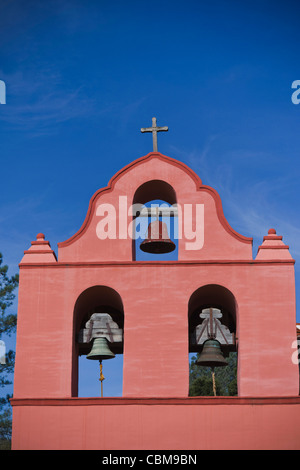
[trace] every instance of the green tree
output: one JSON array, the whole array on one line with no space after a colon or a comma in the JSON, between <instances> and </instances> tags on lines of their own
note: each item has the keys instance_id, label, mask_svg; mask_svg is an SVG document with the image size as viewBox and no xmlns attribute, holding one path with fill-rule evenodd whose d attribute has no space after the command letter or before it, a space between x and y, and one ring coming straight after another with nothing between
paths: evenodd
<instances>
[{"instance_id":1,"label":"green tree","mask_svg":"<svg viewBox=\"0 0 300 470\"><path fill-rule=\"evenodd\" d=\"M216 367L215 372L216 394L219 396L232 396L237 395L237 353L233 352L230 352L227 358L228 366L224 367ZM192 357L190 365L190 379L189 396L213 396L213 391L212 372L211 368L207 367L198 366L196 362L198 355Z\"/></svg>"},{"instance_id":2,"label":"green tree","mask_svg":"<svg viewBox=\"0 0 300 470\"><path fill-rule=\"evenodd\" d=\"M3 335L11 336L11 334L15 332L16 329L17 315L7 311L12 306L15 296L14 290L17 288L19 280L18 274L10 277L7 275L8 269L8 265L2 265L3 261L3 257L0 252L0 341ZM9 448L9 443L11 435L11 409L9 401L11 397L9 394L0 398L0 449L5 449ZM3 388L8 385L13 384L9 378L13 372L15 355L14 351L10 350L5 354L5 364L0 363L0 388Z\"/></svg>"}]
</instances>

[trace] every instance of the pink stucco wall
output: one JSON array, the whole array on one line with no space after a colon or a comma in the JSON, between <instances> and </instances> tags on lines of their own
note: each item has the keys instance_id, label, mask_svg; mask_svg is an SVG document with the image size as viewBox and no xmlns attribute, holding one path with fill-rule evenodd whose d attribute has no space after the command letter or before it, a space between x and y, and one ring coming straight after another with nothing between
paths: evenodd
<instances>
[{"instance_id":1,"label":"pink stucco wall","mask_svg":"<svg viewBox=\"0 0 300 470\"><path fill-rule=\"evenodd\" d=\"M266 236L256 258L252 258L252 239L238 234L230 227L223 214L220 198L213 189L203 185L200 179L186 166L160 154L150 154L127 166L113 177L108 186L93 195L84 224L72 238L58 245L58 260L41 233L25 253L20 265L20 279L14 395L15 399L65 398L76 396L77 379L74 326L74 308L79 295L92 286L109 286L121 296L124 310L124 343L123 396L128 398L161 397L188 397L188 305L190 297L199 287L212 284L224 287L232 293L236 303L238 350L238 389L240 397L294 397L299 395L299 381L298 366L291 361L292 343L296 339L295 318L294 262L288 248L274 230ZM118 219L119 196L127 195L129 205L133 200L135 192L142 183L155 179L164 180L174 188L178 203L204 204L204 244L199 250L186 250L186 238L179 241L179 261L151 262L137 262L132 260L132 239L100 240L96 235L98 204L115 204ZM299 403L288 408L277 403L277 408L259 406L255 412L251 405L216 407L212 401L208 406L195 408L181 404L174 409L169 405L151 409L138 404L131 406L125 404L117 407L124 423L129 417L135 433L139 427L136 421L143 418L153 429L154 423L151 413L160 413L171 426L176 414L183 427L194 429L197 419L207 421L211 415L210 430L216 425L219 411L224 417L224 423L229 422L229 412L240 427L249 419L256 423L260 420L268 426L280 422L294 424L293 409L299 413ZM56 423L64 421L69 428L73 421L79 429L70 446L86 447L87 426L80 428L92 413L95 417L90 426L95 426L102 412L109 413L99 404L76 406L23 406L18 402L19 406L14 406L14 448L33 445L43 448L46 444L42 436L51 435ZM117 442L124 447L137 445L136 436L126 444L121 438ZM109 437L114 428L109 428L105 443L110 449L113 444ZM63 438L53 434L53 447L59 446ZM253 444L260 441L253 431L249 438ZM92 446L105 445L99 436ZM206 447L212 445L212 436L205 438ZM26 426L28 437L21 437ZM116 409L111 405L108 411L115 413ZM233 442L234 432L227 442ZM150 447L157 441L153 436ZM140 446L148 446L144 440Z\"/></svg>"},{"instance_id":2,"label":"pink stucco wall","mask_svg":"<svg viewBox=\"0 0 300 470\"><path fill-rule=\"evenodd\" d=\"M133 399L75 399L34 401L15 403L14 414L13 447L17 449L62 449L142 450L152 449L159 450L254 449L300 449L299 429L300 411L300 398L288 399L249 399L208 397L208 398L151 400Z\"/></svg>"}]
</instances>

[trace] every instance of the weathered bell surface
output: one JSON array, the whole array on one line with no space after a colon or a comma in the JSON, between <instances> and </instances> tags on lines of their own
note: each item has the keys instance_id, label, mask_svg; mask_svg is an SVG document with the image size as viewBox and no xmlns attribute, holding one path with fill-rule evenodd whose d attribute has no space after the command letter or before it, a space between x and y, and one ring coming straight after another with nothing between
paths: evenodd
<instances>
[{"instance_id":1,"label":"weathered bell surface","mask_svg":"<svg viewBox=\"0 0 300 470\"><path fill-rule=\"evenodd\" d=\"M90 352L86 357L88 359L102 361L100 360L110 359L115 357L115 354L110 350L107 339L104 337L100 337L94 339L92 348Z\"/></svg>"},{"instance_id":2,"label":"weathered bell surface","mask_svg":"<svg viewBox=\"0 0 300 470\"><path fill-rule=\"evenodd\" d=\"M150 223L148 227L148 230L146 235L146 239L141 243L140 247L142 251L149 253L156 254L160 254L172 252L177 247L172 240L170 240L166 223L161 221L157 220Z\"/></svg>"},{"instance_id":3,"label":"weathered bell surface","mask_svg":"<svg viewBox=\"0 0 300 470\"><path fill-rule=\"evenodd\" d=\"M199 357L196 362L197 365L209 367L220 367L228 365L228 364L224 358L219 341L213 339L209 339L204 342L202 351Z\"/></svg>"}]
</instances>

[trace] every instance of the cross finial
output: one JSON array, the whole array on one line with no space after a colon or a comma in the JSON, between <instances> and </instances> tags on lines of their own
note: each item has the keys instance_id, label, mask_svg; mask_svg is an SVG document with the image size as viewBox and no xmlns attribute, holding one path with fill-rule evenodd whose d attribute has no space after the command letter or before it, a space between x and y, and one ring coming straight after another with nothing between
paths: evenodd
<instances>
[{"instance_id":1,"label":"cross finial","mask_svg":"<svg viewBox=\"0 0 300 470\"><path fill-rule=\"evenodd\" d=\"M153 140L153 151L156 152L158 151L157 146L157 132L164 131L168 131L168 127L167 126L161 127L157 127L156 120L156 119L154 116L152 119L152 127L146 128L141 128L141 131L142 133L147 132L152 132Z\"/></svg>"}]
</instances>

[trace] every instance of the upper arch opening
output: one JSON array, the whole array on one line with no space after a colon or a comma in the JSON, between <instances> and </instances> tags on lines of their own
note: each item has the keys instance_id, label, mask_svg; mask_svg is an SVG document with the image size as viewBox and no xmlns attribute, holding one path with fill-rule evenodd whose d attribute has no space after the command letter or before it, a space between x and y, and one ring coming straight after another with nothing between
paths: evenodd
<instances>
[{"instance_id":1,"label":"upper arch opening","mask_svg":"<svg viewBox=\"0 0 300 470\"><path fill-rule=\"evenodd\" d=\"M150 180L139 187L135 192L133 200L133 204L144 204L150 201L155 200L159 200L164 201L171 205L176 204L177 202L176 195L175 191L171 185L162 180Z\"/></svg>"},{"instance_id":2,"label":"upper arch opening","mask_svg":"<svg viewBox=\"0 0 300 470\"><path fill-rule=\"evenodd\" d=\"M178 229L178 224L177 217L174 217L174 212L168 210L172 206L176 206L177 202L175 191L171 185L161 180L151 180L142 184L136 191L133 198L133 206L138 207L138 209L140 205L148 207L150 210L148 217L143 216L139 217L139 208L133 218L133 232L132 255L133 260L146 261L163 260L178 259L178 247L174 241L177 235ZM158 251L152 251L152 248L155 243L160 246ZM146 242L147 250L141 251L141 248ZM164 216L158 211L163 209L167 211ZM168 250L164 249L168 244ZM157 216L154 215L157 209ZM152 237L153 243L150 242Z\"/></svg>"},{"instance_id":3,"label":"upper arch opening","mask_svg":"<svg viewBox=\"0 0 300 470\"><path fill-rule=\"evenodd\" d=\"M78 298L75 305L74 312L75 332L78 333L79 329L87 322L93 313L101 313L103 312L108 313L112 316L113 320L117 322L120 328L123 328L124 324L124 311L121 297L118 292L107 286L99 285L88 288L81 293Z\"/></svg>"},{"instance_id":4,"label":"upper arch opening","mask_svg":"<svg viewBox=\"0 0 300 470\"><path fill-rule=\"evenodd\" d=\"M208 284L197 289L191 296L189 300L188 309L189 325L190 351L194 352L199 350L199 346L194 342L195 340L194 336L196 327L202 322L201 318L199 316L203 309L210 308L214 308L219 309L222 313L222 324L226 325L232 333L236 334L237 324L237 305L236 300L232 292L223 286L215 284ZM230 350L235 349L235 345L234 347L229 347Z\"/></svg>"}]
</instances>

